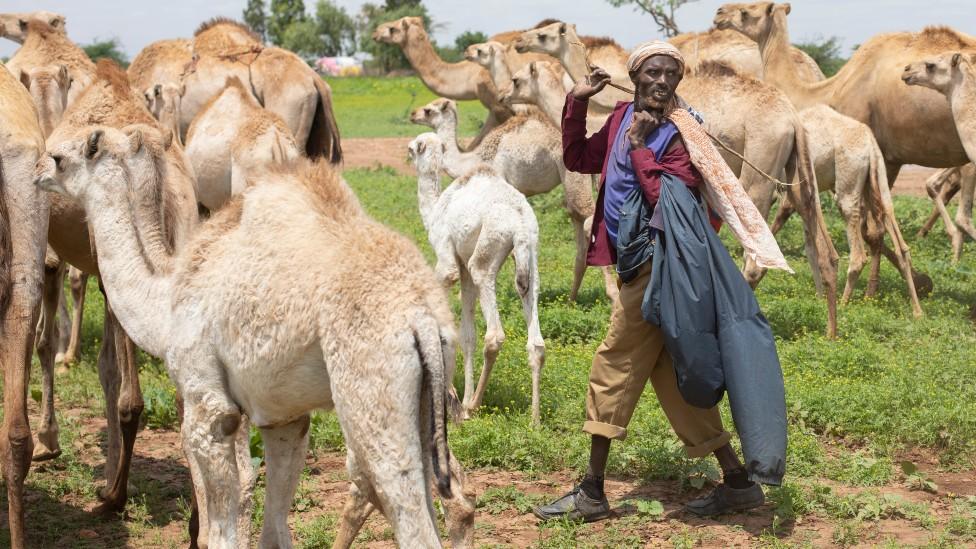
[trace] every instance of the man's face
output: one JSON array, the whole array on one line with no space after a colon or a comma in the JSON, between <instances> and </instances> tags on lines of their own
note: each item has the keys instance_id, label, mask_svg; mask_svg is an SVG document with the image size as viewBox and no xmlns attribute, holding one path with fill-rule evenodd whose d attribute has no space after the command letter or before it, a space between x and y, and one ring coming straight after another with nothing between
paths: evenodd
<instances>
[{"instance_id":1,"label":"man's face","mask_svg":"<svg viewBox=\"0 0 976 549\"><path fill-rule=\"evenodd\" d=\"M639 110L659 110L665 107L672 97L682 77L677 61L668 55L656 55L647 59L631 76L636 86L635 107Z\"/></svg>"}]
</instances>

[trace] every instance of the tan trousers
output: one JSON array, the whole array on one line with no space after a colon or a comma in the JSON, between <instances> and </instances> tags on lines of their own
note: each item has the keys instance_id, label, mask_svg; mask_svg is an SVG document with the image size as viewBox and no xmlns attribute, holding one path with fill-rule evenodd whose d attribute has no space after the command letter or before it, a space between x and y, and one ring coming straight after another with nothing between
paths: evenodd
<instances>
[{"instance_id":1,"label":"tan trousers","mask_svg":"<svg viewBox=\"0 0 976 549\"><path fill-rule=\"evenodd\" d=\"M718 408L704 409L692 406L685 401L679 392L670 356L664 347L664 338L660 329L644 320L640 307L651 274L651 261L640 268L637 278L625 284L618 279L619 297L613 308L608 334L598 349L592 363L586 404L587 420L582 428L584 432L619 440L626 439L628 424L649 378L664 411L676 434L684 444L687 455L692 458L705 456L729 442L730 434L724 430Z\"/></svg>"}]
</instances>

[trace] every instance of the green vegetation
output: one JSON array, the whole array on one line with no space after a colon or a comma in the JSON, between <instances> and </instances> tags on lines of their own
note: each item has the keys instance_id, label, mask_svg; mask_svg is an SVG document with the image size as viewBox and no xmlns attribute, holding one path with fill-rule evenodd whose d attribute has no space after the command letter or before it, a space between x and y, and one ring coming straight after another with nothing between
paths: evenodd
<instances>
[{"instance_id":1,"label":"green vegetation","mask_svg":"<svg viewBox=\"0 0 976 549\"><path fill-rule=\"evenodd\" d=\"M863 298L864 279L851 304L840 309L840 339L824 339L825 306L815 295L798 219L792 220L778 238L797 275L769 272L756 292L777 338L787 389L790 442L786 483L769 491L772 523L750 533L755 544L771 547L805 546L814 542L793 536L802 520L826 523L825 543L839 545L896 543L878 534L880 524L894 519L918 532L930 547L957 547L976 542L976 498L943 493L931 477L947 471L972 471L976 466L976 334L968 312L976 300L976 247L969 244L959 266L949 263L949 240L938 230L922 241L909 237L916 269L932 276L935 290L923 301L926 317L913 321L902 281L892 265L883 262L879 298ZM540 319L548 350L542 383L542 427L530 428L530 378L525 356L525 331L510 262L499 277L499 306L508 338L494 369L481 414L450 431L451 448L468 469L523 471L527 477L584 469L589 441L580 431L589 363L605 332L610 310L598 272L588 272L577 305L567 301L573 255L572 228L562 207L562 189L549 194L530 198L540 223ZM63 456L48 465L34 467L28 478L28 523L36 546L185 546L188 490L155 481L161 463L182 476L181 464L168 461L153 462L151 479L144 458L137 458L128 520L103 525L81 509L95 501L95 482L101 479L101 450L98 444L76 445L87 422L103 413L102 395L94 365L101 332L102 299L93 280L87 302L81 363L57 380ZM601 528L562 522L538 527L536 547L633 547L666 540L676 547L723 544L712 531L670 517L675 501L632 495L616 503L631 510ZM635 413L627 440L614 446L609 469L614 476L694 490L719 477L713 459L688 460L650 390ZM426 129L405 122L406 112L434 98L417 79L332 79L338 121L345 137L412 136ZM385 168L348 170L344 176L372 216L414 240L433 262L416 206L416 180ZM293 510L295 539L300 547L329 547L334 537L338 516L314 511L345 493L315 491L316 473L305 472ZM478 493L478 532L491 532L495 520L523 515L531 506L566 488L556 483L544 497L511 484ZM160 363L141 355L146 425L156 429L175 429L175 396ZM317 412L311 422L311 450L321 457L344 448L335 415ZM896 196L896 210L904 235L914 235L931 210L927 200ZM843 224L831 199L822 197L832 238L843 259L847 253ZM477 128L478 104L462 103L463 132L470 136ZM377 519L359 541L391 539L385 522ZM904 463L919 453L937 458L939 465ZM39 400L40 376L35 363L30 394ZM150 452L152 441L145 432L137 442L137 452ZM738 521L722 518L730 534L742 531ZM722 237L735 255L741 252L724 230ZM95 529L101 537L87 540L76 533ZM262 444L257 436L251 442L257 456ZM733 428L726 404L722 415ZM462 390L460 370L454 382Z\"/></svg>"},{"instance_id":2,"label":"green vegetation","mask_svg":"<svg viewBox=\"0 0 976 549\"><path fill-rule=\"evenodd\" d=\"M837 73L848 59L841 56L841 44L840 39L836 35L826 39L820 38L793 45L808 54L817 64L826 77L830 77Z\"/></svg>"},{"instance_id":3,"label":"green vegetation","mask_svg":"<svg viewBox=\"0 0 976 549\"><path fill-rule=\"evenodd\" d=\"M419 79L412 77L380 78L367 77L327 78L333 92L333 102L342 138L379 137L396 137L413 136L430 129L408 122L411 111L437 98ZM459 105L459 136L470 137L478 133L487 112L479 101L460 101Z\"/></svg>"},{"instance_id":4,"label":"green vegetation","mask_svg":"<svg viewBox=\"0 0 976 549\"><path fill-rule=\"evenodd\" d=\"M95 38L93 42L87 45L83 45L82 48L91 60L96 61L101 58L107 58L113 60L123 68L128 67L129 61L122 48L117 38L113 38L105 40Z\"/></svg>"}]
</instances>

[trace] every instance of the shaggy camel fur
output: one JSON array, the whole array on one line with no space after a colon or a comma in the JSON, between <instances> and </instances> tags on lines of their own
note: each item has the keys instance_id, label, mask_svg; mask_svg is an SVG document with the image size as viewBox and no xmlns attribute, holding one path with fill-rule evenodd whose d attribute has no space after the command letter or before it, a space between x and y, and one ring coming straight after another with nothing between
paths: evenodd
<instances>
[{"instance_id":1,"label":"shaggy camel fur","mask_svg":"<svg viewBox=\"0 0 976 549\"><path fill-rule=\"evenodd\" d=\"M440 547L429 485L432 475L450 513L466 511L462 527L454 531L456 546L466 544L473 532L473 505L462 496L461 474L447 447L446 405L453 366L454 330L448 300L415 245L369 218L331 165L305 163L265 174L237 200L214 215L190 240L170 249L162 234L157 173L165 168L158 132L138 125L123 131L95 126L77 138L52 141L36 184L81 200L90 217L104 283L121 320L141 347L163 358L185 404L181 432L186 453L203 484L208 513L210 549L238 548L237 518L240 499L234 444L242 412L260 427L265 441L268 485L261 547L291 547L287 516L306 456L310 412L317 408L335 408L348 448L348 467L355 486L347 515L354 519L371 502L383 510L401 547ZM288 282L276 288L265 284L275 280Z\"/></svg>"},{"instance_id":2,"label":"shaggy camel fur","mask_svg":"<svg viewBox=\"0 0 976 549\"><path fill-rule=\"evenodd\" d=\"M185 152L191 163L196 177L196 193L198 201L212 211L221 207L234 196L242 192L255 172L273 164L291 161L301 156L301 152L289 129L281 118L260 106L237 77L230 77L223 91L217 95L202 109L189 127Z\"/></svg>"},{"instance_id":3,"label":"shaggy camel fur","mask_svg":"<svg viewBox=\"0 0 976 549\"><path fill-rule=\"evenodd\" d=\"M902 78L909 86L921 86L933 89L944 95L948 100L958 134L970 160L976 162L976 113L973 106L976 102L976 54L961 52L947 52L938 56L919 61L906 66ZM964 177L961 182L962 186L959 206L954 223L972 238L976 239L976 229L973 225L972 216L973 192L972 177ZM949 221L944 202L936 201L936 206L946 222L946 226L952 238L953 254L953 263L958 262L961 256L964 235Z\"/></svg>"},{"instance_id":4,"label":"shaggy camel fur","mask_svg":"<svg viewBox=\"0 0 976 549\"><path fill-rule=\"evenodd\" d=\"M65 22L65 17L59 14L47 11L37 11L25 13L4 13L0 14L0 37L5 38L23 45L29 31L28 27L31 21L39 21L49 26L57 32L66 33Z\"/></svg>"},{"instance_id":5,"label":"shaggy camel fur","mask_svg":"<svg viewBox=\"0 0 976 549\"><path fill-rule=\"evenodd\" d=\"M146 106L159 123L162 129L172 132L174 140L183 147L183 141L180 135L181 105L182 96L185 92L184 85L169 83L163 84L157 83L144 90Z\"/></svg>"},{"instance_id":6,"label":"shaggy camel fur","mask_svg":"<svg viewBox=\"0 0 976 549\"><path fill-rule=\"evenodd\" d=\"M25 537L24 484L31 462L33 444L27 409L27 400L34 335L43 288L44 261L47 241L48 205L46 198L31 187L33 166L44 150L44 140L31 96L15 76L0 63L0 163L0 320L0 349L3 371L3 422L0 437L0 464L7 491L8 509L7 513L11 548L22 549L28 545Z\"/></svg>"},{"instance_id":7,"label":"shaggy camel fur","mask_svg":"<svg viewBox=\"0 0 976 549\"><path fill-rule=\"evenodd\" d=\"M169 84L180 86L183 74L188 64L192 61L193 54L192 41L185 39L159 40L148 45L139 52L127 68L127 74L133 88L139 90L147 90L158 84L164 85Z\"/></svg>"},{"instance_id":8,"label":"shaggy camel fur","mask_svg":"<svg viewBox=\"0 0 976 549\"><path fill-rule=\"evenodd\" d=\"M95 66L84 51L70 40L63 31L53 28L43 21L34 20L27 23L28 32L22 46L16 51L7 64L7 68L17 77L22 72L28 72L37 67L66 66L71 85L67 100L69 106L94 79Z\"/></svg>"},{"instance_id":9,"label":"shaggy camel fur","mask_svg":"<svg viewBox=\"0 0 976 549\"><path fill-rule=\"evenodd\" d=\"M372 34L373 41L396 45L400 48L425 85L438 96L456 100L465 100L478 99L488 110L488 116L479 135L473 140L471 147L477 146L488 133L513 115L513 111L501 103L498 98L498 92L487 72L476 64L466 61L455 63L447 63L441 59L432 45L421 18L417 17L405 17L395 21L379 25Z\"/></svg>"},{"instance_id":10,"label":"shaggy camel fur","mask_svg":"<svg viewBox=\"0 0 976 549\"><path fill-rule=\"evenodd\" d=\"M264 46L259 37L243 24L228 19L218 18L202 23L193 37L193 58L184 71L182 83L186 87L181 103L183 137L191 122L213 96L220 92L228 78L236 76L247 86L261 105L284 120L299 146L309 158L324 157L334 164L340 162L342 158L339 133L332 107L331 90L324 80L298 56L284 49ZM166 82L157 79L153 84Z\"/></svg>"},{"instance_id":11,"label":"shaggy camel fur","mask_svg":"<svg viewBox=\"0 0 976 549\"><path fill-rule=\"evenodd\" d=\"M586 255L589 244L589 235L584 222L593 215L594 205L589 176L568 172L562 160L561 138L559 130L539 114L523 114L512 118L488 134L482 142L470 152L461 152L457 143L457 108L452 100L440 98L411 113L411 122L432 127L447 147L444 169L451 178L458 178L481 164L488 164L506 181L527 197L548 192L561 183L564 187L566 207L574 227L577 248L570 297L575 302L586 268ZM607 293L612 299L616 294L616 286L612 274L603 268Z\"/></svg>"},{"instance_id":12,"label":"shaggy camel fur","mask_svg":"<svg viewBox=\"0 0 976 549\"><path fill-rule=\"evenodd\" d=\"M545 344L540 331L538 313L539 274L538 269L538 224L534 213L526 198L487 166L477 167L456 180L442 192L440 180L447 145L435 134L425 132L409 143L408 153L418 169L418 202L422 219L437 258L436 275L447 288L461 280L461 347L464 354L465 389L462 404L466 415L476 411L481 405L490 372L505 339L496 299L497 276L505 260L512 254L515 262L515 286L522 302L527 332L527 350L532 376L532 417L534 426L540 421L540 377L545 358ZM486 325L484 340L484 364L476 391L473 378L473 357L475 349L475 301L480 302Z\"/></svg>"},{"instance_id":13,"label":"shaggy camel fur","mask_svg":"<svg viewBox=\"0 0 976 549\"><path fill-rule=\"evenodd\" d=\"M895 181L902 164L916 164L940 168L958 166L969 162L948 105L934 90L905 86L900 79L902 68L915 61L950 50L958 51L976 47L976 38L944 27L929 27L918 33L899 32L877 35L861 45L836 75L821 82L803 82L785 53L789 45L787 18L791 5L763 2L751 4L728 4L720 8L715 18L716 27L736 29L759 42L765 69L765 81L783 90L799 110L822 103L870 127L884 155L889 186ZM919 120L926 121L920 132Z\"/></svg>"},{"instance_id":14,"label":"shaggy camel fur","mask_svg":"<svg viewBox=\"0 0 976 549\"><path fill-rule=\"evenodd\" d=\"M107 299L103 339L98 361L99 376L105 393L108 428L108 451L104 471L109 484L101 494L105 501L97 510L103 513L123 510L126 501L128 470L143 404L139 387L134 347L117 321L111 299ZM61 122L49 139L56 142L71 138L81 129L94 122L119 127L132 123L156 124L139 97L130 87L124 72L110 61L100 59L95 80L68 108ZM100 275L85 222L86 213L81 205L65 197L54 195L49 197L51 204L49 243L61 258L89 274ZM175 146L168 151L163 194L166 211L164 233L170 246L179 245L192 230L197 218L196 202L193 194L192 177L181 151ZM57 440L57 426L53 410L53 399L46 397L42 402L42 417L38 435L39 454L56 454L59 450ZM58 300L45 297L45 315L52 314ZM57 287L52 277L55 273L45 272L46 291ZM46 366L54 357L39 349L41 364ZM45 395L53 394L53 384L45 373Z\"/></svg>"},{"instance_id":15,"label":"shaggy camel fur","mask_svg":"<svg viewBox=\"0 0 976 549\"><path fill-rule=\"evenodd\" d=\"M836 273L838 257L829 236L820 206L815 176L810 160L806 134L798 115L785 96L774 88L756 80L736 74L734 70L716 63L707 62L685 76L676 92L704 115L705 125L711 134L720 136L726 146L743 156L766 173L786 181L792 180L794 173L798 175L798 184L787 185L787 193L794 204L801 204L800 213L804 223L805 246L818 290L827 294L827 333L830 338L836 336ZM743 163L741 159L725 150L719 150L761 213L767 216L775 196L775 187L771 181ZM747 261L743 275L753 287L757 286L766 271ZM567 64L563 60L563 66L574 80L585 78L585 64ZM524 70L513 78L525 75Z\"/></svg>"}]
</instances>

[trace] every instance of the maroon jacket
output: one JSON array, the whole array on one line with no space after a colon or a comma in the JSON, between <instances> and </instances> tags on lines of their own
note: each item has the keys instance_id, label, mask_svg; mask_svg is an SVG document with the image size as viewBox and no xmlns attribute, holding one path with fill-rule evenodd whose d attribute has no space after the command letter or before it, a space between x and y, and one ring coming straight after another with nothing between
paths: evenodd
<instances>
[{"instance_id":1,"label":"maroon jacket","mask_svg":"<svg viewBox=\"0 0 976 549\"><path fill-rule=\"evenodd\" d=\"M570 92L567 96L563 111L562 128L563 160L567 169L578 173L601 174L597 201L590 236L590 244L587 254L587 264L591 266L604 266L616 263L616 252L609 239L604 218L604 185L609 152L620 127L629 102L618 102L604 126L590 137L586 137L587 101L576 100ZM679 141L672 144L662 158L656 159L653 151L647 148L636 149L630 152L631 162L648 203L656 205L660 192L660 176L663 171L674 175L691 187L696 187L702 183L702 177L693 165L684 144Z\"/></svg>"}]
</instances>

